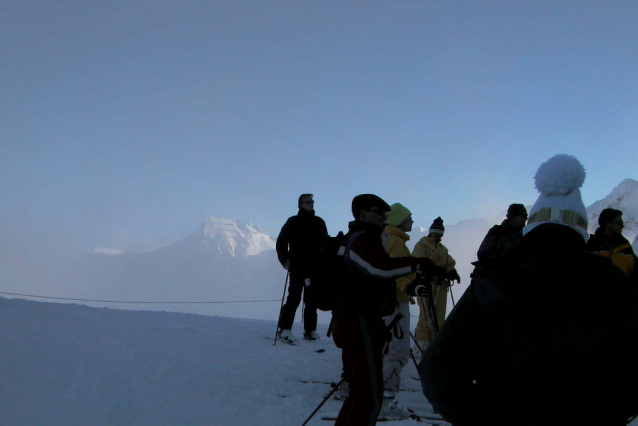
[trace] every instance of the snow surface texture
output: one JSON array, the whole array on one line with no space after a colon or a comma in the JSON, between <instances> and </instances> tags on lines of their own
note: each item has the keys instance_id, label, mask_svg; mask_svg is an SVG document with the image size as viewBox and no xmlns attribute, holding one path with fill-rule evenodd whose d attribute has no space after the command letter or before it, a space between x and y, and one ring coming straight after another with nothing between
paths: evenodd
<instances>
[{"instance_id":1,"label":"snow surface texture","mask_svg":"<svg viewBox=\"0 0 638 426\"><path fill-rule=\"evenodd\" d=\"M164 312L128 311L0 298L0 378L0 425L5 426L124 426L301 425L331 388L329 383L339 381L341 372L340 352L325 335L326 327L320 326L321 341L300 341L297 347L274 341L275 325L273 321L235 319ZM331 399L309 424L327 426L332 423L321 420L321 415L336 414L342 403ZM407 376L404 381L417 390L419 382ZM422 425L412 420L382 424ZM423 394L411 392L410 398ZM306 381L327 383L302 383Z\"/></svg>"},{"instance_id":2,"label":"snow surface texture","mask_svg":"<svg viewBox=\"0 0 638 426\"><path fill-rule=\"evenodd\" d=\"M131 311L0 298L0 378L0 425L5 426L188 426L301 425L331 388L329 383L339 381L341 370L340 352L325 335L326 327L319 325L320 341L301 341L296 347L279 342L274 346L275 321L236 319L175 313ZM399 401L426 401L419 389L414 366L411 362L404 371L402 388L414 391L399 393ZM335 415L342 403L331 399L308 424L328 426L332 423L321 420L321 415ZM424 425L413 420L382 423L389 425Z\"/></svg>"}]
</instances>

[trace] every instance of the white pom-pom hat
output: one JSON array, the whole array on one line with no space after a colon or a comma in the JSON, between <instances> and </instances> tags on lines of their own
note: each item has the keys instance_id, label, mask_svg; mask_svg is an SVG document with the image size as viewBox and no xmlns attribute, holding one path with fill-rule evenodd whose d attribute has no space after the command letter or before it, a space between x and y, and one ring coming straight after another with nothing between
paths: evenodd
<instances>
[{"instance_id":1,"label":"white pom-pom hat","mask_svg":"<svg viewBox=\"0 0 638 426\"><path fill-rule=\"evenodd\" d=\"M587 230L588 223L586 210L581 197L580 189L584 182L586 174L583 166L574 156L563 154L558 154L546 161L539 167L535 176L535 185L540 195L538 199L529 212L528 224L523 228L523 235L540 225L546 223L555 223L571 227L576 231L587 241L589 237Z\"/></svg>"}]
</instances>

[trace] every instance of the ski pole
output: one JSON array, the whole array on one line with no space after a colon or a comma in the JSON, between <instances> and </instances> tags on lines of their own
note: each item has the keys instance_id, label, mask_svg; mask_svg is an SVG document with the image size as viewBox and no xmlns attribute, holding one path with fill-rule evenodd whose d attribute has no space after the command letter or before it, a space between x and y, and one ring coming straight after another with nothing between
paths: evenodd
<instances>
[{"instance_id":1,"label":"ski pole","mask_svg":"<svg viewBox=\"0 0 638 426\"><path fill-rule=\"evenodd\" d=\"M284 303L284 300L286 292L288 281L288 277L289 279L290 272L288 271L286 275L285 283L282 298L280 309L278 322L276 326L276 331L273 345L276 345L278 334L279 322L281 319L282 311Z\"/></svg>"},{"instance_id":2,"label":"ski pole","mask_svg":"<svg viewBox=\"0 0 638 426\"><path fill-rule=\"evenodd\" d=\"M442 286L441 281L438 281L437 288L436 297L434 296L433 291L433 287L431 284L430 288L429 307L431 314L433 326L436 334L438 333L440 326L438 322L438 319L436 311L436 303L441 293Z\"/></svg>"},{"instance_id":3,"label":"ski pole","mask_svg":"<svg viewBox=\"0 0 638 426\"><path fill-rule=\"evenodd\" d=\"M450 288L450 293L453 306L454 308L455 306L455 302L451 286Z\"/></svg>"},{"instance_id":4,"label":"ski pole","mask_svg":"<svg viewBox=\"0 0 638 426\"><path fill-rule=\"evenodd\" d=\"M412 348L410 348L410 357L412 360L417 371L418 373L418 366L414 352Z\"/></svg>"},{"instance_id":5,"label":"ski pole","mask_svg":"<svg viewBox=\"0 0 638 426\"><path fill-rule=\"evenodd\" d=\"M425 347L421 347L413 334L410 331L410 336L414 342L416 347L421 351L421 357L424 351L425 351ZM410 356L412 359L414 364L418 372L418 366L414 352L412 348L410 346Z\"/></svg>"},{"instance_id":6,"label":"ski pole","mask_svg":"<svg viewBox=\"0 0 638 426\"><path fill-rule=\"evenodd\" d=\"M324 398L322 401L304 422L301 426L305 426L319 410L327 401L331 396L341 385L344 381L346 379L342 378Z\"/></svg>"},{"instance_id":7,"label":"ski pole","mask_svg":"<svg viewBox=\"0 0 638 426\"><path fill-rule=\"evenodd\" d=\"M431 318L431 313L427 306L428 303L426 299L424 303L425 297L419 296L418 295L417 299L419 306L425 320L426 324L426 328L429 338L430 343L434 340L435 334Z\"/></svg>"}]
</instances>

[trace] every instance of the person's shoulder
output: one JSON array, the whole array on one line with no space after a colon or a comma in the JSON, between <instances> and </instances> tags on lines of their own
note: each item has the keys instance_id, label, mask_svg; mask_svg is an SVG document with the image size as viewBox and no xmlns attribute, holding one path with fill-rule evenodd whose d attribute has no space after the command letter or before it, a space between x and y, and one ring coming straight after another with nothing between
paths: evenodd
<instances>
[{"instance_id":1,"label":"person's shoulder","mask_svg":"<svg viewBox=\"0 0 638 426\"><path fill-rule=\"evenodd\" d=\"M609 277L615 275L616 271L623 273L619 268L615 267L612 259L608 256L603 256L595 252L587 251L588 250L581 252L580 264L584 271L586 276L593 277L604 276Z\"/></svg>"},{"instance_id":2,"label":"person's shoulder","mask_svg":"<svg viewBox=\"0 0 638 426\"><path fill-rule=\"evenodd\" d=\"M417 244L422 245L427 245L429 243L428 236L425 236L421 237L417 243Z\"/></svg>"},{"instance_id":3,"label":"person's shoulder","mask_svg":"<svg viewBox=\"0 0 638 426\"><path fill-rule=\"evenodd\" d=\"M598 245L601 239L600 237L594 234L589 234L589 237L586 243L587 250L588 249L589 249Z\"/></svg>"},{"instance_id":4,"label":"person's shoulder","mask_svg":"<svg viewBox=\"0 0 638 426\"><path fill-rule=\"evenodd\" d=\"M391 233L387 233L386 235L387 237L386 248L402 247L405 246L405 242L406 240L399 235Z\"/></svg>"},{"instance_id":5,"label":"person's shoulder","mask_svg":"<svg viewBox=\"0 0 638 426\"><path fill-rule=\"evenodd\" d=\"M315 219L312 219L322 224L325 224L325 220L322 217L315 215L312 217Z\"/></svg>"},{"instance_id":6,"label":"person's shoulder","mask_svg":"<svg viewBox=\"0 0 638 426\"><path fill-rule=\"evenodd\" d=\"M508 232L508 228L505 226L506 222L505 222L501 224L496 224L492 226L488 232L488 234L494 234L499 235L504 234Z\"/></svg>"},{"instance_id":7,"label":"person's shoulder","mask_svg":"<svg viewBox=\"0 0 638 426\"><path fill-rule=\"evenodd\" d=\"M299 220L299 216L297 215L292 215L294 216L290 216L286 221L286 224L291 224L298 221Z\"/></svg>"},{"instance_id":8,"label":"person's shoulder","mask_svg":"<svg viewBox=\"0 0 638 426\"><path fill-rule=\"evenodd\" d=\"M629 240L622 235L618 235L618 241L617 246L626 245L632 246L631 245L629 241Z\"/></svg>"}]
</instances>

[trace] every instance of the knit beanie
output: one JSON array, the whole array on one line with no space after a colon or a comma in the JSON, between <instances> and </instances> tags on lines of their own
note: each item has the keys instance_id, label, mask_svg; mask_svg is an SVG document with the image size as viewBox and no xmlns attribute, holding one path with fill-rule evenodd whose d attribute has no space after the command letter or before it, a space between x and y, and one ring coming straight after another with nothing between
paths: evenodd
<instances>
[{"instance_id":1,"label":"knit beanie","mask_svg":"<svg viewBox=\"0 0 638 426\"><path fill-rule=\"evenodd\" d=\"M575 230L587 241L589 236L587 229L588 223L586 209L581 198L580 188L584 182L586 174L584 167L574 156L563 154L558 154L541 164L535 175L535 186L540 194L539 198L530 210L528 223L523 230L523 234L526 234L536 227L545 223L555 223L567 226Z\"/></svg>"},{"instance_id":2,"label":"knit beanie","mask_svg":"<svg viewBox=\"0 0 638 426\"><path fill-rule=\"evenodd\" d=\"M507 212L507 216L506 216L508 220L518 216L525 216L529 215L524 205L515 203L510 205Z\"/></svg>"},{"instance_id":3,"label":"knit beanie","mask_svg":"<svg viewBox=\"0 0 638 426\"><path fill-rule=\"evenodd\" d=\"M437 217L433 222L431 226L430 225L429 233L434 233L438 234L443 235L445 229L443 225L443 221L441 217Z\"/></svg>"},{"instance_id":4,"label":"knit beanie","mask_svg":"<svg viewBox=\"0 0 638 426\"><path fill-rule=\"evenodd\" d=\"M386 214L387 218L387 224L394 226L398 226L402 224L405 220L411 216L411 211L399 203L395 203L390 206L390 211Z\"/></svg>"}]
</instances>

